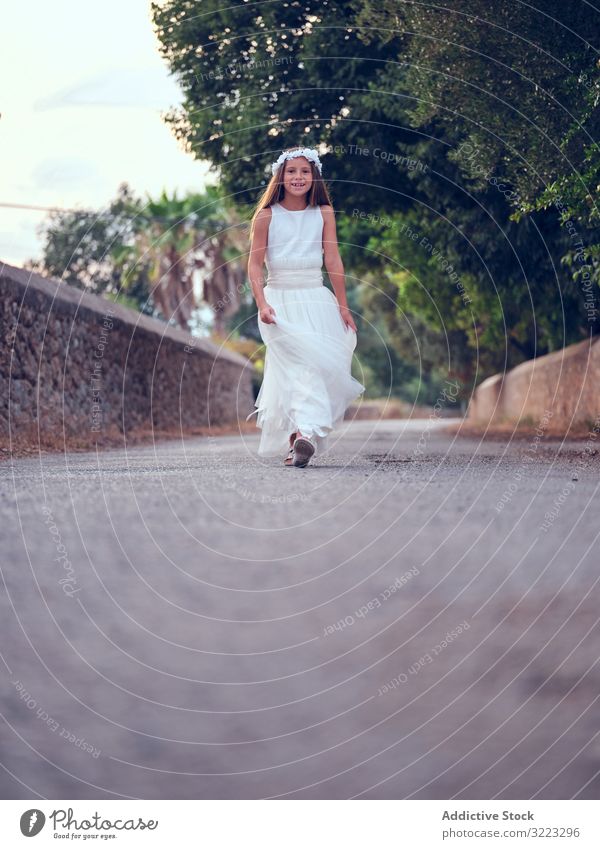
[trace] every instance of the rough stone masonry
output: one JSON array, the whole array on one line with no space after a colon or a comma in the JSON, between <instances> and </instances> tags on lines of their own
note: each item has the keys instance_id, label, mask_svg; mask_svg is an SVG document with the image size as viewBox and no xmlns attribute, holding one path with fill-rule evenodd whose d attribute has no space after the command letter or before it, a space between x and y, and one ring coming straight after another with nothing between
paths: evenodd
<instances>
[{"instance_id":1,"label":"rough stone masonry","mask_svg":"<svg viewBox=\"0 0 600 849\"><path fill-rule=\"evenodd\" d=\"M244 357L109 300L7 264L0 265L0 326L3 343L0 353L0 435L15 436L26 431L35 432L42 443L48 435L98 435L108 431L156 430L224 425L245 417L253 407L252 379L253 365Z\"/></svg>"}]
</instances>

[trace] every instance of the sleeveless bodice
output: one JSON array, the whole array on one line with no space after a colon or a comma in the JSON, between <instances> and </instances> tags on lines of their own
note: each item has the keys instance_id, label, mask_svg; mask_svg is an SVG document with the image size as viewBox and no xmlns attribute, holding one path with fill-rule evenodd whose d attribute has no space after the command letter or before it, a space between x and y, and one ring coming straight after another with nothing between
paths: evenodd
<instances>
[{"instance_id":1,"label":"sleeveless bodice","mask_svg":"<svg viewBox=\"0 0 600 849\"><path fill-rule=\"evenodd\" d=\"M278 278L287 278L296 271L301 271L300 277L307 277L306 272L313 272L313 277L320 275L323 263L323 249L322 245L323 219L319 206L308 206L304 210L294 211L287 210L278 203L271 205L272 215L269 227L265 260L268 271L268 283Z\"/></svg>"}]
</instances>

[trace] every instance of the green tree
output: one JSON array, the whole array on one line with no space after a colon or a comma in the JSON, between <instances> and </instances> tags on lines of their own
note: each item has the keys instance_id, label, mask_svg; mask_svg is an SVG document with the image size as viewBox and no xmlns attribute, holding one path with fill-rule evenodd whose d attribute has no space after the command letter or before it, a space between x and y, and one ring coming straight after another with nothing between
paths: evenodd
<instances>
[{"instance_id":1,"label":"green tree","mask_svg":"<svg viewBox=\"0 0 600 849\"><path fill-rule=\"evenodd\" d=\"M126 246L132 246L136 238L135 215L141 204L127 184L123 183L119 187L116 198L103 210L96 212L84 211L52 212L40 228L43 244L42 259L30 260L26 265L33 270L55 277L68 284L95 294L101 294L150 314L155 310L150 290L147 264L139 263L123 281L123 269L117 259Z\"/></svg>"},{"instance_id":2,"label":"green tree","mask_svg":"<svg viewBox=\"0 0 600 849\"><path fill-rule=\"evenodd\" d=\"M401 73L391 63L379 75L379 90L398 91L398 85L412 97L406 115L411 126L450 140L447 158L458 163L471 189L486 192L490 185L504 185L514 221L535 210L551 210L563 225L575 222L587 258L593 258L593 280L600 283L597 191L600 180L600 52L600 15L593 4L550 0L534 5L502 0L491 4L482 0L450 0L441 7L413 3L399 4L393 0L360 0L357 17L361 38L366 42L383 40L396 46L397 56L404 64ZM562 240L567 265L573 265L567 237ZM573 273L577 282L581 269Z\"/></svg>"},{"instance_id":3,"label":"green tree","mask_svg":"<svg viewBox=\"0 0 600 849\"><path fill-rule=\"evenodd\" d=\"M126 275L140 263L148 268L148 277L157 308L165 320L174 322L184 328L188 327L199 304L195 289L195 275L200 276L202 291L201 300L213 309L215 329L219 334L223 332L225 318L235 312L239 305L244 276L241 254L245 245L245 238L240 234L241 223L231 205L226 203L219 189L210 186L201 194L189 194L179 199L175 192L170 198L164 190L158 199L148 201L135 217L135 237L130 245L124 246L118 258L120 266Z\"/></svg>"},{"instance_id":4,"label":"green tree","mask_svg":"<svg viewBox=\"0 0 600 849\"><path fill-rule=\"evenodd\" d=\"M194 157L212 162L218 172L221 185L241 206L251 208L270 174L269 167L283 147L304 143L323 148L353 144L355 133L346 120L350 99L360 100L373 73L374 63L385 59L387 47L363 44L352 25L353 13L348 3L329 0L282 3L223 4L217 0L206 0L200 4L183 0L169 0L152 6L152 13L161 52L182 89L182 106L170 110L164 118L178 139ZM328 156L327 175L341 199L349 195L364 204L368 187L357 186L355 164L347 159ZM373 122L371 130L383 138L384 132ZM361 142L365 136L357 126L356 137Z\"/></svg>"},{"instance_id":5,"label":"green tree","mask_svg":"<svg viewBox=\"0 0 600 849\"><path fill-rule=\"evenodd\" d=\"M209 186L204 193L188 195L182 198L163 192L159 198L142 201L124 183L107 210L98 213L82 212L52 213L43 228L44 244L42 260L28 263L32 269L55 276L69 284L123 303L186 329L194 325L194 314L202 303L213 310L215 332L223 334L225 318L234 314L240 304L244 286L244 254L248 247L243 225L233 206L226 201L219 189Z\"/></svg>"},{"instance_id":6,"label":"green tree","mask_svg":"<svg viewBox=\"0 0 600 849\"><path fill-rule=\"evenodd\" d=\"M243 212L256 198L270 162L282 147L302 141L319 146L338 215L340 241L351 288L361 276L371 282L357 292L366 316L377 306L395 352L419 369L426 360L431 381L445 373L460 375L463 383L582 338L590 329L580 287L569 269L570 236L547 193L555 179L583 231L594 223L589 196L582 193L582 173L597 184L596 153L589 140L597 128L597 84L595 70L598 17L589 4L577 3L576 12L550 0L541 8L502 0L493 6L480 0L453 0L443 8L385 0L221 6L212 0L201 5L181 0L170 0L152 9L162 51L184 92L183 106L166 116L178 137L197 157L209 159ZM468 303L446 269L449 264L467 294ZM419 231L418 244L407 242L406 227Z\"/></svg>"}]
</instances>

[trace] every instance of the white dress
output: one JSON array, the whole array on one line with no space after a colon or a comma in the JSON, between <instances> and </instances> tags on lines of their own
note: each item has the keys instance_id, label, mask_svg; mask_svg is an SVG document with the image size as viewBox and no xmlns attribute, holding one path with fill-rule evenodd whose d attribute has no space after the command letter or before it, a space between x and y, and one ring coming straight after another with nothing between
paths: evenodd
<instances>
[{"instance_id":1,"label":"white dress","mask_svg":"<svg viewBox=\"0 0 600 849\"><path fill-rule=\"evenodd\" d=\"M258 454L272 456L288 453L290 433L298 430L312 438L318 454L327 450L328 434L342 423L346 409L366 388L351 375L351 363L357 340L355 331L346 327L341 317L337 298L323 282L323 217L319 206L311 206L299 211L286 210L279 202L271 205L272 215L269 227L265 261L268 273L264 292L267 303L275 310L275 324L268 324L258 319L260 334L266 346L264 377L255 404L257 416L257 427L262 430Z\"/></svg>"}]
</instances>

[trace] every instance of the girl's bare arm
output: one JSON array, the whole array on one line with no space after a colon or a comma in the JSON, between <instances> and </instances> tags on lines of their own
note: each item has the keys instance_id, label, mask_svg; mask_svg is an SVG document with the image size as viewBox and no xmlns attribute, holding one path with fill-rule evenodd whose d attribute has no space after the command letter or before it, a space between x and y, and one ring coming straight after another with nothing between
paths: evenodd
<instances>
[{"instance_id":1,"label":"girl's bare arm","mask_svg":"<svg viewBox=\"0 0 600 849\"><path fill-rule=\"evenodd\" d=\"M345 281L344 268L339 250L336 231L335 215L332 207L328 205L321 206L321 211L324 219L323 240L324 264L329 276L337 299L340 306L347 306L345 287Z\"/></svg>"},{"instance_id":2,"label":"girl's bare arm","mask_svg":"<svg viewBox=\"0 0 600 849\"><path fill-rule=\"evenodd\" d=\"M342 318L345 324L356 331L356 326L348 307L345 286L345 275L343 263L340 255L336 230L335 215L332 207L328 205L322 205L321 210L324 222L323 235L324 264L330 279L339 305Z\"/></svg>"},{"instance_id":3,"label":"girl's bare arm","mask_svg":"<svg viewBox=\"0 0 600 849\"><path fill-rule=\"evenodd\" d=\"M267 245L268 230L272 212L270 208L265 208L258 213L255 222L248 264L248 276L254 297L259 311L268 305L264 295L264 262Z\"/></svg>"}]
</instances>

